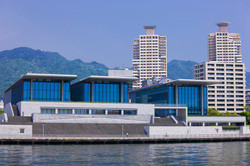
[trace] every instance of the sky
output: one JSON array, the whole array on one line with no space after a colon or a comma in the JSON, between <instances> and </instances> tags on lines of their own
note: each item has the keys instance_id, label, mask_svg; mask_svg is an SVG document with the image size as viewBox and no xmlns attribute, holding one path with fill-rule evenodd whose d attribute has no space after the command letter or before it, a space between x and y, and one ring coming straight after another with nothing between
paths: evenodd
<instances>
[{"instance_id":1,"label":"sky","mask_svg":"<svg viewBox=\"0 0 250 166\"><path fill-rule=\"evenodd\" d=\"M167 54L168 62L174 59L183 60L189 60L197 62L203 62L207 61L207 35L218 31L218 27L214 23L224 21L232 23L228 28L228 32L240 33L242 44L242 55L243 61L246 65L246 70L250 71L250 0L124 0L126 1L118 0L0 0L0 51L12 49L18 47L28 47L41 50L58 52L69 60L80 59L86 62L96 61L104 64L109 67L132 67L133 45L133 40L146 33L142 26L149 25L156 25L155 35L167 36Z\"/></svg>"}]
</instances>

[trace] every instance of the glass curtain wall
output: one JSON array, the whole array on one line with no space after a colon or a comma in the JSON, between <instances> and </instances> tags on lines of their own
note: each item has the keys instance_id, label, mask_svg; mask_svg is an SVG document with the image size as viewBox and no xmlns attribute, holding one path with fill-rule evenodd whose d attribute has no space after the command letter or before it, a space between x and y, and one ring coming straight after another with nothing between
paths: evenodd
<instances>
[{"instance_id":1,"label":"glass curtain wall","mask_svg":"<svg viewBox=\"0 0 250 166\"><path fill-rule=\"evenodd\" d=\"M201 115L201 98L200 93L201 95L200 88L201 87L184 86L178 86L178 104L185 104L188 108L188 114L191 115Z\"/></svg>"},{"instance_id":2,"label":"glass curtain wall","mask_svg":"<svg viewBox=\"0 0 250 166\"><path fill-rule=\"evenodd\" d=\"M33 84L33 100L40 101L61 101L61 82L40 82L34 81Z\"/></svg>"},{"instance_id":3,"label":"glass curtain wall","mask_svg":"<svg viewBox=\"0 0 250 166\"><path fill-rule=\"evenodd\" d=\"M94 102L109 102L118 103L120 99L120 85L118 84L99 84L95 83L94 86Z\"/></svg>"}]
</instances>

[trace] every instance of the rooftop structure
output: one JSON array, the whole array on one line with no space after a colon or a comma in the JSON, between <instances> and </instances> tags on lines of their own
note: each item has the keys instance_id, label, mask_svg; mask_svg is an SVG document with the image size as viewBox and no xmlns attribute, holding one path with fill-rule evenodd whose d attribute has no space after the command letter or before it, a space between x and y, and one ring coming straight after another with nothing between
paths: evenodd
<instances>
[{"instance_id":1,"label":"rooftop structure","mask_svg":"<svg viewBox=\"0 0 250 166\"><path fill-rule=\"evenodd\" d=\"M228 26L232 23L226 22L219 22L215 24L219 27L219 31L222 32L227 32L227 26Z\"/></svg>"}]
</instances>

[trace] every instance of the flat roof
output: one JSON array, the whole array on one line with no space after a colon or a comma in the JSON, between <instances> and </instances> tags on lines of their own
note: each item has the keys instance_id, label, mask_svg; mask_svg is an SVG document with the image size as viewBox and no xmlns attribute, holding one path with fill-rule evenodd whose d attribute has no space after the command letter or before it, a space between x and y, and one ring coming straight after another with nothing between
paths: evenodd
<instances>
[{"instance_id":1,"label":"flat roof","mask_svg":"<svg viewBox=\"0 0 250 166\"><path fill-rule=\"evenodd\" d=\"M168 85L175 85L179 86L186 85L202 85L204 86L216 84L221 82L220 81L208 80L202 80L186 79L178 79L176 80L170 81L168 82L155 84L150 86L143 87L138 89L131 90L130 92L134 92L141 91L148 89L152 89Z\"/></svg>"},{"instance_id":2,"label":"flat roof","mask_svg":"<svg viewBox=\"0 0 250 166\"><path fill-rule=\"evenodd\" d=\"M102 80L100 81L120 82L127 82L125 83L133 82L139 79L135 77L129 77L113 76L100 76L92 75L79 81L73 84L76 84L82 82L87 82L98 81Z\"/></svg>"},{"instance_id":3,"label":"flat roof","mask_svg":"<svg viewBox=\"0 0 250 166\"><path fill-rule=\"evenodd\" d=\"M77 75L73 75L61 74L48 74L32 73L28 73L20 76L22 77L18 80L7 89L3 92L6 93L8 91L23 80L30 79L39 79L56 80L60 80L71 81L78 78Z\"/></svg>"}]
</instances>

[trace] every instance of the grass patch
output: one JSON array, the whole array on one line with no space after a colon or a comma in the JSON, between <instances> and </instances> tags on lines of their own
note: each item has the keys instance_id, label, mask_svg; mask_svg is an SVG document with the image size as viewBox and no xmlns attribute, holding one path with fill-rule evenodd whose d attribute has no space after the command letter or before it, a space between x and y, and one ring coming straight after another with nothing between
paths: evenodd
<instances>
[{"instance_id":1,"label":"grass patch","mask_svg":"<svg viewBox=\"0 0 250 166\"><path fill-rule=\"evenodd\" d=\"M239 130L241 128L237 126L222 126L222 129L225 130Z\"/></svg>"}]
</instances>

